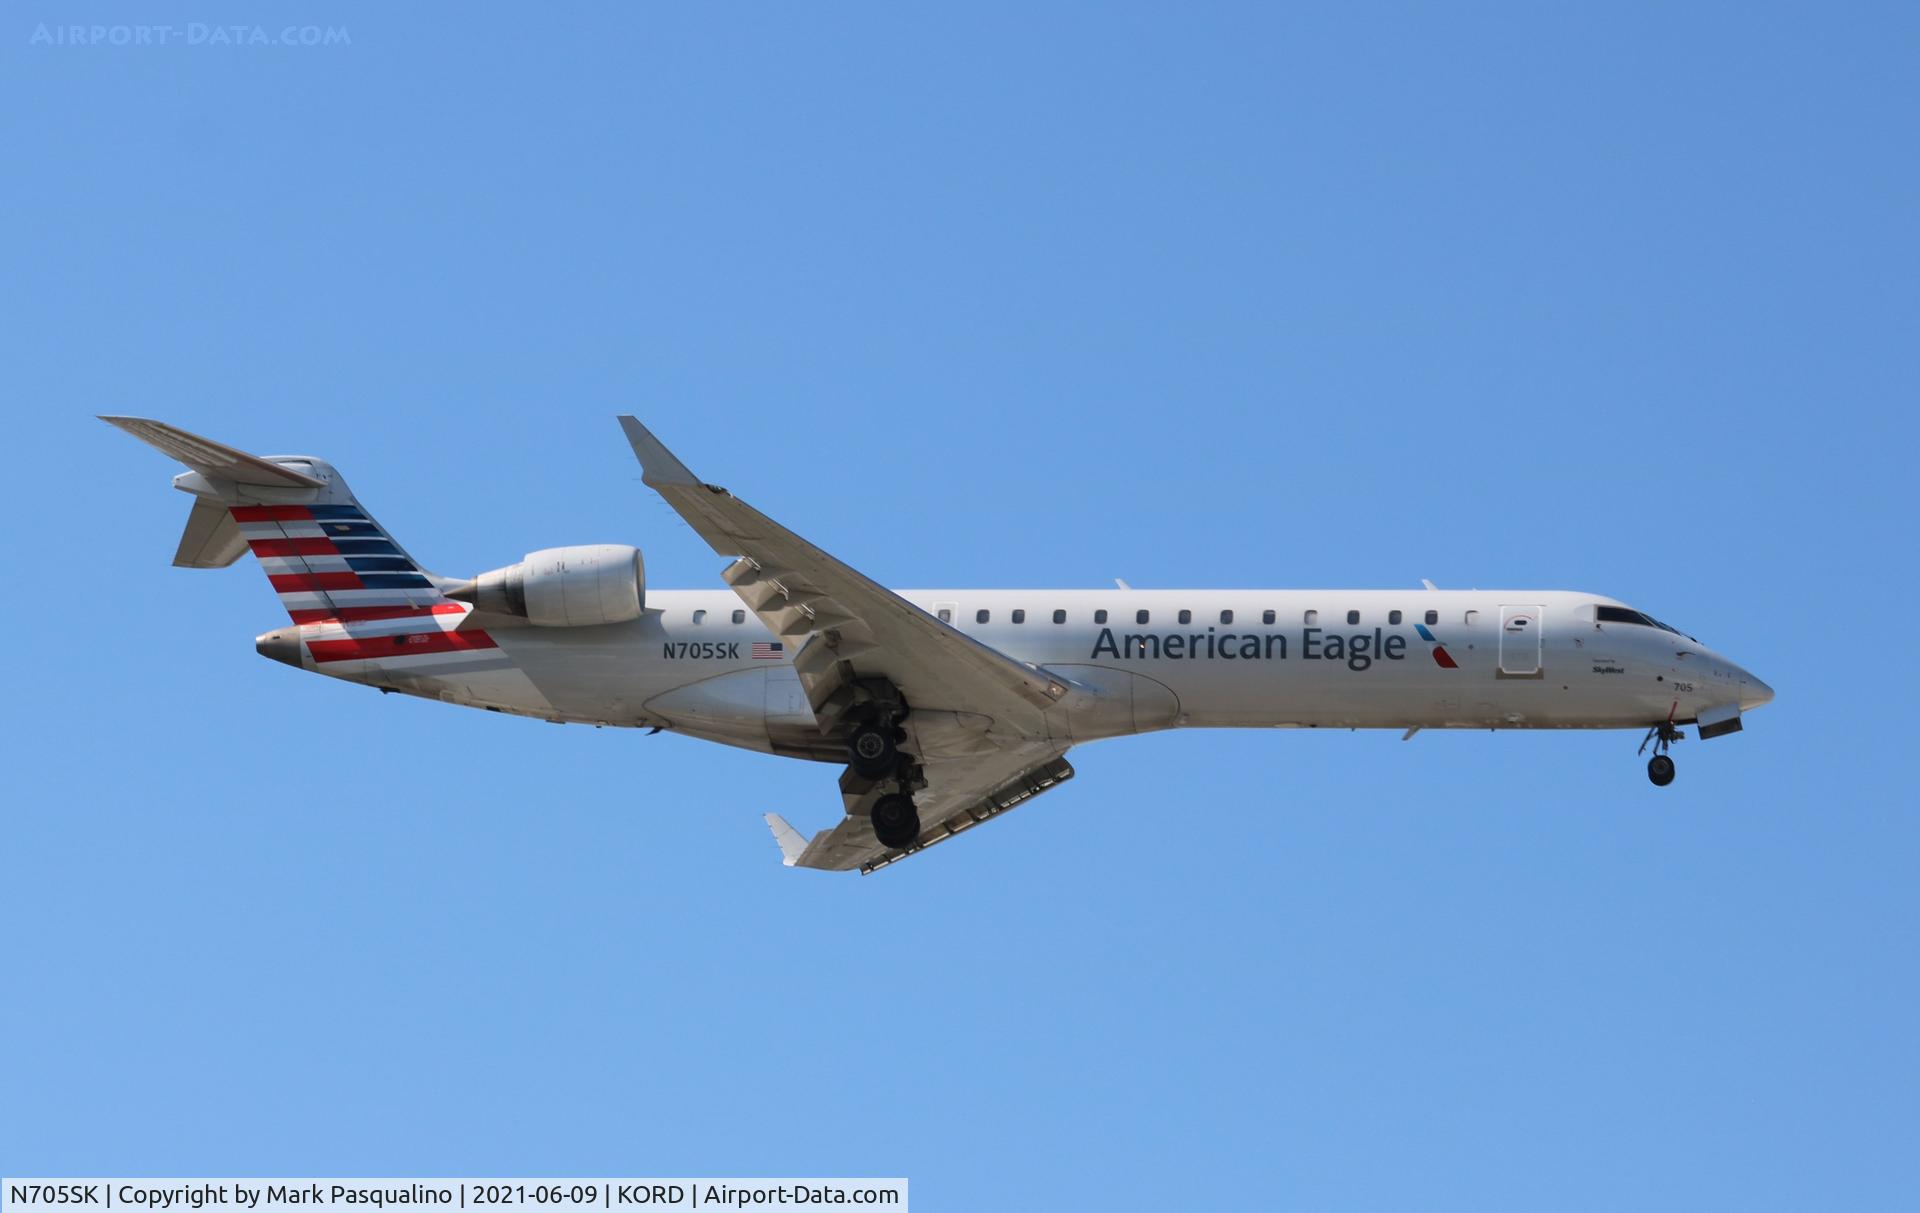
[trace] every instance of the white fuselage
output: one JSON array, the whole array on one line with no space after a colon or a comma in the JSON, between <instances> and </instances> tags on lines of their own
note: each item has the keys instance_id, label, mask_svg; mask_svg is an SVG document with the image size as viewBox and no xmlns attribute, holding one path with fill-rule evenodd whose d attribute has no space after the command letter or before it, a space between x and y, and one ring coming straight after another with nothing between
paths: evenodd
<instances>
[{"instance_id":1,"label":"white fuselage","mask_svg":"<svg viewBox=\"0 0 1920 1213\"><path fill-rule=\"evenodd\" d=\"M1771 689L1740 666L1679 633L1642 623L1596 622L1596 610L1616 600L1567 591L1207 590L901 590L901 596L1004 654L1047 671L1077 689L1048 715L1053 735L1067 743L1173 727L1497 728L1644 728L1730 703L1748 709L1771 699ZM441 668L401 656L308 668L408 693L561 721L668 728L731 745L840 762L844 750L821 736L784 649L731 591L648 591L644 615L628 623L571 629L487 624L500 658L487 669ZM915 713L949 705L915 703Z\"/></svg>"}]
</instances>

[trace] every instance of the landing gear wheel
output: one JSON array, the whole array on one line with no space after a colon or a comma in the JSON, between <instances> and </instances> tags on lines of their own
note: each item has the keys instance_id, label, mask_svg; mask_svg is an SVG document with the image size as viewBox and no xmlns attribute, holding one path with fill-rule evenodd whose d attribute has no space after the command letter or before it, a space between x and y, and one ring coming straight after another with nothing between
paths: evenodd
<instances>
[{"instance_id":1,"label":"landing gear wheel","mask_svg":"<svg viewBox=\"0 0 1920 1213\"><path fill-rule=\"evenodd\" d=\"M896 793L883 796L876 801L871 810L871 823L878 842L890 849L900 849L912 844L918 838L921 828L918 812L910 796Z\"/></svg>"},{"instance_id":2,"label":"landing gear wheel","mask_svg":"<svg viewBox=\"0 0 1920 1213\"><path fill-rule=\"evenodd\" d=\"M855 730L848 742L849 763L857 774L867 778L879 778L892 774L898 765L896 730L872 725L864 725Z\"/></svg>"},{"instance_id":3,"label":"landing gear wheel","mask_svg":"<svg viewBox=\"0 0 1920 1213\"><path fill-rule=\"evenodd\" d=\"M1674 725L1671 710L1667 721L1651 726L1641 744L1639 752L1644 753L1651 744L1654 752L1648 763L1648 777L1655 786L1664 787L1670 784L1675 776L1675 764L1667 752L1673 743L1683 740L1683 733Z\"/></svg>"}]
</instances>

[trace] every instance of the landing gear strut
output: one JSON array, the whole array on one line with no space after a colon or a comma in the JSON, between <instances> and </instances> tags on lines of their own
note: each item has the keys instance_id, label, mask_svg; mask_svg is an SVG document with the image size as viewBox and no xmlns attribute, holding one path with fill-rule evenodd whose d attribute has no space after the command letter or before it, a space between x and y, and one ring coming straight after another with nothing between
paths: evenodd
<instances>
[{"instance_id":1,"label":"landing gear strut","mask_svg":"<svg viewBox=\"0 0 1920 1213\"><path fill-rule=\"evenodd\" d=\"M1675 763L1667 752L1671 744L1682 739L1683 733L1669 720L1651 728L1641 744L1639 752L1645 752L1650 743L1654 748L1654 753L1648 763L1648 777L1655 786L1664 787L1673 782L1676 772Z\"/></svg>"},{"instance_id":2,"label":"landing gear strut","mask_svg":"<svg viewBox=\"0 0 1920 1213\"><path fill-rule=\"evenodd\" d=\"M876 837L881 844L890 849L900 849L910 845L918 838L921 828L918 812L910 795L902 793L892 793L879 798L871 808L871 823Z\"/></svg>"}]
</instances>

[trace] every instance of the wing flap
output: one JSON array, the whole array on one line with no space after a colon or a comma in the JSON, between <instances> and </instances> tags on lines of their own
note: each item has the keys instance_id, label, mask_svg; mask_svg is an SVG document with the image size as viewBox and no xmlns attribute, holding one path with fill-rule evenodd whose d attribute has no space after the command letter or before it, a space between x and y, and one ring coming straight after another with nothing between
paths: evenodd
<instances>
[{"instance_id":1,"label":"wing flap","mask_svg":"<svg viewBox=\"0 0 1920 1213\"><path fill-rule=\"evenodd\" d=\"M848 813L838 825L818 833L797 852L792 847L800 835L775 813L769 816L786 865L834 871L858 870L865 876L949 840L1073 778L1074 771L1061 752L1053 752L1033 763L1030 752L1022 759L1029 763L1008 779L989 762L935 764L929 773L931 795L921 798L924 825L917 843L895 851L880 845L866 816ZM984 790L957 786L970 773L992 772L993 783Z\"/></svg>"},{"instance_id":2,"label":"wing flap","mask_svg":"<svg viewBox=\"0 0 1920 1213\"><path fill-rule=\"evenodd\" d=\"M846 701L856 680L869 677L889 680L912 705L985 713L1001 722L1012 736L1046 736L1045 711L1068 691L1064 682L994 650L903 599L720 488L700 481L636 419L623 415L620 422L643 469L643 481L658 492L718 554L738 557L721 575L750 609L796 653L795 667L817 716L830 723L836 701Z\"/></svg>"}]
</instances>

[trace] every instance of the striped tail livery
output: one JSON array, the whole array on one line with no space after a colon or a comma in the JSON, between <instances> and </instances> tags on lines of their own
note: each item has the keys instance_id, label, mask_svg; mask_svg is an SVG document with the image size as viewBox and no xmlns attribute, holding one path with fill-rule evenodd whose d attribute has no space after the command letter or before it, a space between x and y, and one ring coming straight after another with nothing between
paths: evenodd
<instances>
[{"instance_id":1,"label":"striped tail livery","mask_svg":"<svg viewBox=\"0 0 1920 1213\"><path fill-rule=\"evenodd\" d=\"M512 670L493 637L469 618L475 607L448 597L443 587L457 583L426 571L365 509L331 465L312 456L255 456L153 420L109 415L103 419L191 468L173 479L174 486L195 498L173 564L193 568L224 568L251 550L294 625L264 634L255 643L262 654L291 665L385 687L465 701L475 688L465 681L446 686L445 676ZM531 686L520 686L508 699L525 701Z\"/></svg>"}]
</instances>

